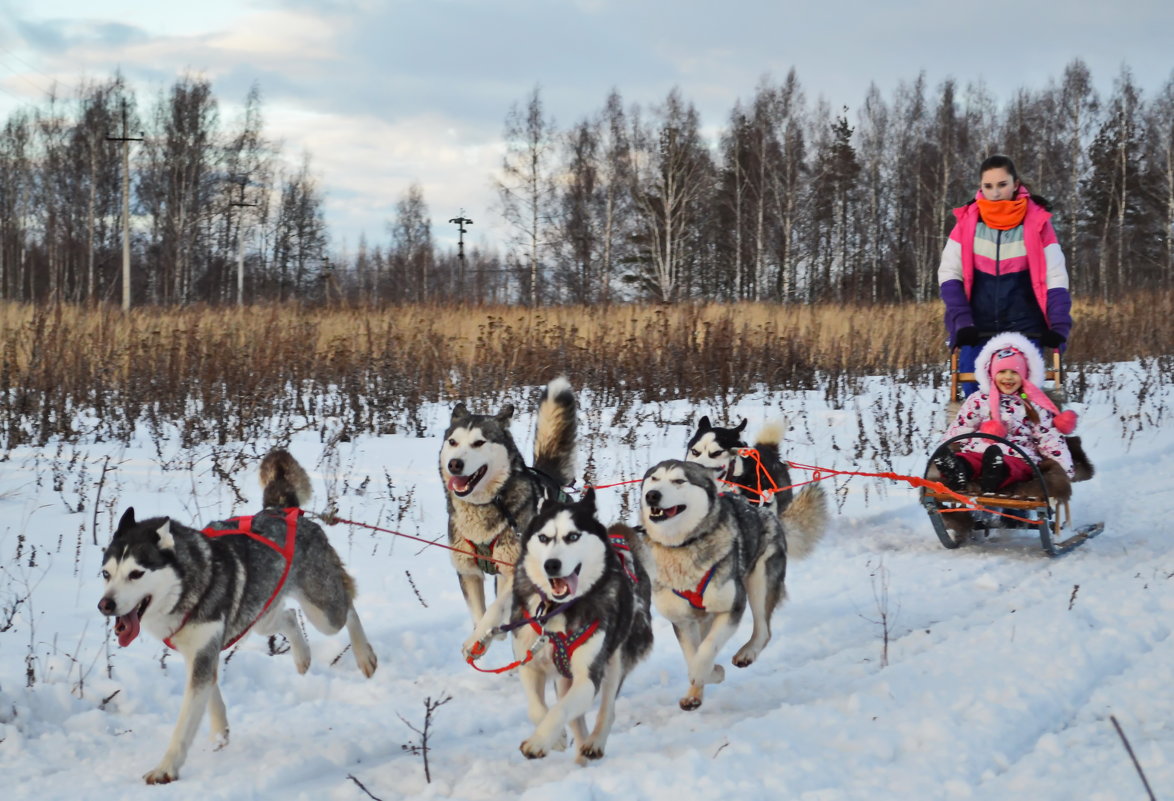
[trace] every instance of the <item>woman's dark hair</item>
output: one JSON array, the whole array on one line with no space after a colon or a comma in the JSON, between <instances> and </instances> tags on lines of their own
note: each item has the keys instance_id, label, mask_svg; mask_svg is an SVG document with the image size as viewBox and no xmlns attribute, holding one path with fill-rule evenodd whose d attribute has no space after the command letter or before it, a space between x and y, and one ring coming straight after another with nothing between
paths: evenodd
<instances>
[{"instance_id":1,"label":"woman's dark hair","mask_svg":"<svg viewBox=\"0 0 1174 801\"><path fill-rule=\"evenodd\" d=\"M1017 183L1021 183L1018 173L1013 162L1010 157L1000 154L988 156L981 164L979 170L979 176L991 169L1005 169ZM1031 193L1031 199L1046 211L1051 211L1050 202L1044 197Z\"/></svg>"}]
</instances>

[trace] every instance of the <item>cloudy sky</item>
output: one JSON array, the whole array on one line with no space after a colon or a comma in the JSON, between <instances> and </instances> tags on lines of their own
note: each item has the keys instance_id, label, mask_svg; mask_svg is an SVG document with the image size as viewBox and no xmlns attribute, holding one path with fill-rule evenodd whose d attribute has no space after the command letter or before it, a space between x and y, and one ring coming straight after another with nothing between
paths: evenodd
<instances>
[{"instance_id":1,"label":"cloudy sky","mask_svg":"<svg viewBox=\"0 0 1174 801\"><path fill-rule=\"evenodd\" d=\"M491 175L500 162L502 125L509 108L539 86L547 110L561 130L599 110L612 87L629 103L658 104L674 86L696 105L707 128L720 128L737 99L748 99L764 75L779 80L793 67L806 93L854 110L873 81L888 98L895 86L924 72L931 87L950 77L962 84L982 81L1000 102L1022 87L1041 89L1077 56L1086 60L1099 90L1106 94L1124 66L1151 95L1169 79L1174 69L1174 4L1167 0L1044 0L966 4L919 0L905 2L745 0L397 0L198 0L186 3L131 0L4 0L0 5L0 121L17 106L40 102L55 81L65 95L83 79L106 79L120 68L144 103L186 70L207 75L226 118L256 82L263 92L267 131L291 162L307 151L326 195L327 217L337 248L354 247L361 232L373 243L387 241L386 224L411 182L421 183L440 243L456 236L448 220L462 210L475 221L469 237L478 244L498 244L502 233L494 211Z\"/></svg>"}]
</instances>

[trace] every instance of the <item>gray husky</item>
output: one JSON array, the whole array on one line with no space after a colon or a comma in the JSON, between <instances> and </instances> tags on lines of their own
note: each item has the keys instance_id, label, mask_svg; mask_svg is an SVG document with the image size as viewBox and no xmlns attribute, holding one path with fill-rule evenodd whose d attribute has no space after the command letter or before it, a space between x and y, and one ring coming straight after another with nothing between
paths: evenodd
<instances>
[{"instance_id":1,"label":"gray husky","mask_svg":"<svg viewBox=\"0 0 1174 801\"><path fill-rule=\"evenodd\" d=\"M743 495L753 505L777 505L779 512L791 503L793 495L788 467L781 459L780 446L787 423L780 421L771 421L756 434L753 450L757 452L757 459L740 455L748 446L742 436L748 421L743 418L738 426L732 428L713 426L707 415L699 419L698 428L687 444L685 461L696 462L710 469L719 484L719 491L731 491Z\"/></svg>"},{"instance_id":2,"label":"gray husky","mask_svg":"<svg viewBox=\"0 0 1174 801\"><path fill-rule=\"evenodd\" d=\"M228 742L228 727L225 705L218 686L219 653L252 630L265 635L282 633L289 642L297 671L305 674L312 657L294 609L285 607L286 599L296 599L314 627L330 635L346 626L358 667L369 678L376 670L377 660L354 608L355 585L320 526L303 516L298 508L309 499L310 482L301 466L283 449L267 454L261 467L264 509L251 517L215 522L200 532L163 516L136 522L133 507L126 510L103 557L104 594L98 605L100 613L116 619L115 630L120 646L128 646L144 628L181 653L187 667L187 682L178 722L162 761L143 777L151 785L176 780L207 706L209 710L213 740L222 746Z\"/></svg>"},{"instance_id":3,"label":"gray husky","mask_svg":"<svg viewBox=\"0 0 1174 801\"><path fill-rule=\"evenodd\" d=\"M514 646L534 732L519 747L527 758L543 758L553 749L565 749L567 724L572 728L579 764L602 757L614 719L615 699L627 674L652 650L651 585L646 570L630 549L640 546L633 530L619 525L608 531L597 519L594 491L589 489L577 504L546 500L524 534L512 592L494 601L494 608L510 602L509 623L501 628L514 632ZM467 657L475 655L494 633L489 625L493 612L485 616L463 647ZM599 709L593 730L588 734L584 717L598 695ZM551 707L546 704L546 685L549 678L556 682L557 700Z\"/></svg>"},{"instance_id":4,"label":"gray husky","mask_svg":"<svg viewBox=\"0 0 1174 801\"><path fill-rule=\"evenodd\" d=\"M641 486L641 518L647 541L654 602L658 611L672 623L686 660L690 687L679 703L682 709L691 710L702 705L704 685L723 681L724 669L714 663L720 650L737 629L746 605L750 606L754 625L750 639L738 650L732 661L737 668L752 665L771 638L770 616L785 597L785 580L788 557L801 558L811 551L824 534L827 522L826 495L819 484L808 485L780 515L769 507L753 507L735 493L720 494L709 470L697 463L668 459L647 470Z\"/></svg>"},{"instance_id":5,"label":"gray husky","mask_svg":"<svg viewBox=\"0 0 1174 801\"><path fill-rule=\"evenodd\" d=\"M528 467L508 428L515 408L507 403L496 415L471 414L463 402L454 407L439 455L439 470L446 489L449 543L453 547L452 560L474 625L478 624L486 613L485 575L495 576L497 596L508 593L514 565L520 555L520 537L532 520L543 497L558 497L562 487L574 482L574 452L577 427L575 397L567 380L561 377L550 382L543 392L538 408L533 467Z\"/></svg>"}]
</instances>

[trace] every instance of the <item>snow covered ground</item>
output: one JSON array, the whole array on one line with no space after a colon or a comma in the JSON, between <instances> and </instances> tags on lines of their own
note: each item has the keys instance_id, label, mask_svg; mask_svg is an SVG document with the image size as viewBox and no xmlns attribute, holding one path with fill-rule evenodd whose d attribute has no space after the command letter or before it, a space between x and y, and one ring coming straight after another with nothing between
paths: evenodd
<instances>
[{"instance_id":1,"label":"snow covered ground","mask_svg":"<svg viewBox=\"0 0 1174 801\"><path fill-rule=\"evenodd\" d=\"M141 438L127 446L91 441L11 450L0 463L0 610L20 605L0 637L0 770L6 799L501 799L802 799L806 801L905 799L1145 799L1145 788L1110 718L1121 724L1157 797L1170 797L1174 783L1174 545L1167 516L1174 505L1174 421L1168 389L1153 392L1144 377L1153 365L1123 364L1092 377L1078 405L1085 446L1099 474L1077 488L1072 511L1077 522L1106 521L1105 533L1062 558L1047 558L1034 535L1007 532L954 552L941 548L911 487L872 478L834 478L832 529L815 555L790 567L788 603L775 616L775 636L758 663L743 671L727 666L725 683L708 689L703 708L686 714L676 704L686 687L683 659L667 622L655 617L656 647L623 688L606 757L582 769L567 752L528 762L517 749L530 730L517 676L476 673L458 655L470 625L446 551L389 534L338 524L327 531L360 584L357 605L381 662L373 679L363 679L340 637L308 631L315 661L306 676L297 676L288 653L270 657L264 638L248 637L221 664L233 740L214 752L203 727L176 784L148 788L139 777L159 760L177 718L183 685L182 661L147 634L120 650L97 609L101 549L126 505L196 524L257 509L256 462L272 441L183 448L177 439ZM816 392L757 395L728 407L695 408L682 402L602 410L583 397L581 464L594 485L634 479L660 458L682 456L691 425L702 412L721 422L747 416L751 433L767 419L787 415L793 425L785 453L797 462L848 470L922 473L927 452L946 423L938 390L879 379L862 382L856 403L833 409ZM335 497L341 516L431 540L444 534L446 513L435 461L450 407L423 409L428 437L369 435L332 443L330 430L296 431L289 448L314 476L316 510ZM514 435L529 454L536 389L518 392ZM633 519L631 487L599 490L606 517ZM448 700L431 715L428 784L417 746L427 701ZM221 468L232 451L244 451L249 470L228 475ZM497 642L484 660L490 667L510 661L508 646ZM749 630L749 615L720 658L726 665Z\"/></svg>"}]
</instances>

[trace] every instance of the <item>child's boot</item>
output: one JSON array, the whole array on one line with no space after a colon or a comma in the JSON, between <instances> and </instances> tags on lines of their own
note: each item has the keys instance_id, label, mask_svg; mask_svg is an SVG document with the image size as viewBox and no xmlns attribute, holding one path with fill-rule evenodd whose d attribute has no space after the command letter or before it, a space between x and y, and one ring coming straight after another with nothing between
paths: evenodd
<instances>
[{"instance_id":1,"label":"child's boot","mask_svg":"<svg viewBox=\"0 0 1174 801\"><path fill-rule=\"evenodd\" d=\"M1008 477L1010 472L1001 449L996 445L991 445L984 451L979 482L981 492L986 493L994 492L1001 487Z\"/></svg>"},{"instance_id":2,"label":"child's boot","mask_svg":"<svg viewBox=\"0 0 1174 801\"><path fill-rule=\"evenodd\" d=\"M933 458L933 462L940 473L944 484L953 491L960 492L964 491L967 483L971 476L971 468L967 462L949 451L944 451Z\"/></svg>"}]
</instances>

